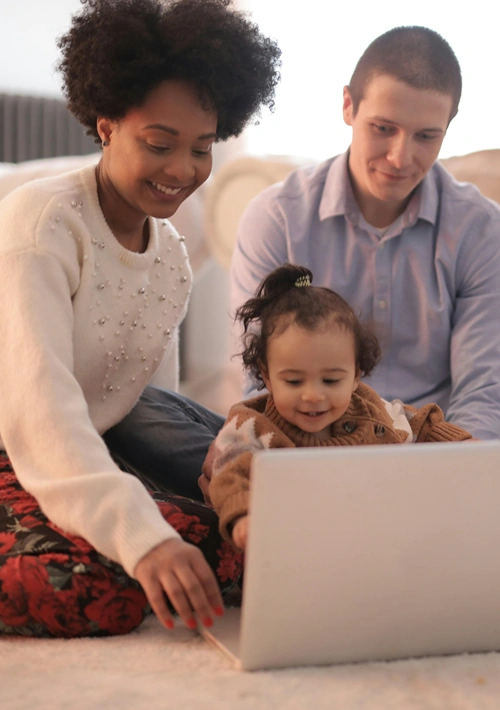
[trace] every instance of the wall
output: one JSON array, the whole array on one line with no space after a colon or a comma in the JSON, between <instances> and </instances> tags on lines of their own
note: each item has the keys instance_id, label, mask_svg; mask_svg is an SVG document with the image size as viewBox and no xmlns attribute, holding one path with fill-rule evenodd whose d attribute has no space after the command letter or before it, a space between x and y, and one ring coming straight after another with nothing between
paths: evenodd
<instances>
[{"instance_id":1,"label":"wall","mask_svg":"<svg viewBox=\"0 0 500 710\"><path fill-rule=\"evenodd\" d=\"M498 65L498 24L494 19L497 3L492 0L476 0L468 4L453 3L449 0L423 0L407 2L401 0L328 2L324 0L310 0L306 3L292 3L288 0L242 0L264 32L276 38L283 52L282 80L278 90L275 113L250 130L248 137L250 152L304 155L320 159L343 152L349 144L351 132L342 121L342 89L349 81L358 58L373 39L393 27L404 25L423 25L440 33L449 43L457 55L462 70L463 90L459 113L450 126L441 151L442 158L500 146L498 134L498 116L500 112L500 94L496 89L496 72Z\"/></svg>"},{"instance_id":2,"label":"wall","mask_svg":"<svg viewBox=\"0 0 500 710\"><path fill-rule=\"evenodd\" d=\"M56 45L56 38L62 34L69 25L71 15L81 8L80 0L49 0L45 2L38 0L0 0L0 78L0 92L5 92L42 95L55 97L60 95L60 80L55 68L59 52Z\"/></svg>"}]
</instances>

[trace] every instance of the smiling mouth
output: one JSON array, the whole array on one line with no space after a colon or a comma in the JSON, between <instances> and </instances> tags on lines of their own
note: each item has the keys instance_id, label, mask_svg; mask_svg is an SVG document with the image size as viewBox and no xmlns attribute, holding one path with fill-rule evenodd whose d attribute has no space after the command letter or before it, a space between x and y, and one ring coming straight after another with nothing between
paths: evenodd
<instances>
[{"instance_id":1,"label":"smiling mouth","mask_svg":"<svg viewBox=\"0 0 500 710\"><path fill-rule=\"evenodd\" d=\"M170 188L155 182L151 181L151 185L156 189L161 192L168 195L176 195L184 188L180 187L176 188Z\"/></svg>"},{"instance_id":2,"label":"smiling mouth","mask_svg":"<svg viewBox=\"0 0 500 710\"><path fill-rule=\"evenodd\" d=\"M411 176L403 175L396 175L380 171L383 176L388 180L401 181L406 179Z\"/></svg>"},{"instance_id":3,"label":"smiling mouth","mask_svg":"<svg viewBox=\"0 0 500 710\"><path fill-rule=\"evenodd\" d=\"M314 418L324 415L327 412L323 411L319 411L321 412L301 412L301 414L307 417Z\"/></svg>"}]
</instances>

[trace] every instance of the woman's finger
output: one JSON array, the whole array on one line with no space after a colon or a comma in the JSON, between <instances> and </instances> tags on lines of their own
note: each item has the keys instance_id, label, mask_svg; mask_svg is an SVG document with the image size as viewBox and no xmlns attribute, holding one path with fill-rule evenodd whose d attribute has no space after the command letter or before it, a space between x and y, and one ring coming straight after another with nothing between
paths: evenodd
<instances>
[{"instance_id":1,"label":"woman's finger","mask_svg":"<svg viewBox=\"0 0 500 710\"><path fill-rule=\"evenodd\" d=\"M176 571L180 583L186 596L190 606L194 611L199 622L207 627L212 626L213 622L212 618L214 611L205 592L204 586L192 567L182 567ZM192 629L191 622L185 623L188 627Z\"/></svg>"},{"instance_id":2,"label":"woman's finger","mask_svg":"<svg viewBox=\"0 0 500 710\"><path fill-rule=\"evenodd\" d=\"M169 629L174 629L174 621L166 603L164 591L162 584L157 579L152 579L141 584L148 600L153 611L162 624Z\"/></svg>"},{"instance_id":3,"label":"woman's finger","mask_svg":"<svg viewBox=\"0 0 500 710\"><path fill-rule=\"evenodd\" d=\"M160 580L165 594L182 621L188 628L192 629L196 628L197 624L193 606L190 601L189 593L185 586L183 579L182 567L177 567L174 571L160 574Z\"/></svg>"},{"instance_id":4,"label":"woman's finger","mask_svg":"<svg viewBox=\"0 0 500 710\"><path fill-rule=\"evenodd\" d=\"M218 584L212 571L206 562L204 557L195 556L191 563L194 573L200 582L212 614L220 617L223 613L223 602L221 593Z\"/></svg>"}]
</instances>

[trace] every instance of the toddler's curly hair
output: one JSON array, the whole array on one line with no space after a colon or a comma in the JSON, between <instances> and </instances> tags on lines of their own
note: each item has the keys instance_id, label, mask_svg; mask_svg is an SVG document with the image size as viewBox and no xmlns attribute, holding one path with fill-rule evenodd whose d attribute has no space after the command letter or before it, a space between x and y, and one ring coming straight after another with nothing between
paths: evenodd
<instances>
[{"instance_id":1,"label":"toddler's curly hair","mask_svg":"<svg viewBox=\"0 0 500 710\"><path fill-rule=\"evenodd\" d=\"M377 338L366 325L362 324L348 303L338 294L329 288L311 286L313 275L307 267L289 264L277 268L264 278L255 295L236 310L235 320L240 321L243 327L243 350L240 354L244 365L254 380L258 389L265 387L261 371L267 371L267 346L270 337L281 333L294 323L303 328L312 331L325 327L338 327L353 334L356 366L365 377L370 374L380 359L381 353Z\"/></svg>"}]
</instances>

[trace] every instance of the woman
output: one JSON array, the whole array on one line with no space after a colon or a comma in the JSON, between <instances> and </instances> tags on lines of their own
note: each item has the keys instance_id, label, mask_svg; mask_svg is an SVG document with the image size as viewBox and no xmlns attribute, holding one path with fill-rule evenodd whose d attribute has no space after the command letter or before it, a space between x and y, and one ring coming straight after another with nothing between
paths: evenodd
<instances>
[{"instance_id":1,"label":"woman","mask_svg":"<svg viewBox=\"0 0 500 710\"><path fill-rule=\"evenodd\" d=\"M0 286L5 306L0 328L4 345L0 353L0 446L5 452L0 480L0 632L27 635L96 635L127 632L139 624L150 605L167 628L174 626L167 599L190 629L223 612L219 586L236 580L240 562L216 536L212 512L195 502L175 497L157 505L140 479L117 468L101 436L126 416L154 374L174 390L177 384L177 331L187 307L192 275L182 239L166 219L210 176L212 143L238 134L263 103L270 106L278 77L279 49L226 0L84 0L84 8L61 39L63 87L73 113L102 146L103 154L98 166L24 185L0 203Z\"/></svg>"}]
</instances>

